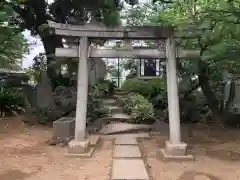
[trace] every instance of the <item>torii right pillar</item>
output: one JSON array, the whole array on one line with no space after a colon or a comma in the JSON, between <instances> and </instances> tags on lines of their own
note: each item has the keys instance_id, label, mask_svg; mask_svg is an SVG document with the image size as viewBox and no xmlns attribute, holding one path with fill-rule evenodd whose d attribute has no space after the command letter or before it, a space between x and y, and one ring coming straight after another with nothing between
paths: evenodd
<instances>
[{"instance_id":1,"label":"torii right pillar","mask_svg":"<svg viewBox=\"0 0 240 180\"><path fill-rule=\"evenodd\" d=\"M165 148L160 150L162 153L164 157L164 159L169 160L185 160L194 158L190 155L187 155L187 144L183 142L182 142L181 138L180 117L179 99L178 90L178 83L176 65L176 56L175 41L173 38L169 38L167 39L166 40L166 57L167 65L166 63L167 71L167 89L168 101L169 123L169 130L170 134L169 135L170 139L169 140L165 142Z\"/></svg>"}]
</instances>

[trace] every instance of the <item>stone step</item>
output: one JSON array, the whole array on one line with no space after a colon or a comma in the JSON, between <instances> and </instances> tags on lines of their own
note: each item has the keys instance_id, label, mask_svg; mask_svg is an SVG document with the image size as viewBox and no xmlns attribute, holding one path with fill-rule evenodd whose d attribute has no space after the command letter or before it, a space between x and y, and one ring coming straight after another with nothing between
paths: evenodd
<instances>
[{"instance_id":1,"label":"stone step","mask_svg":"<svg viewBox=\"0 0 240 180\"><path fill-rule=\"evenodd\" d=\"M131 137L127 136L120 136L116 138L115 141L115 145L138 145L136 137L133 137L129 136Z\"/></svg>"},{"instance_id":2,"label":"stone step","mask_svg":"<svg viewBox=\"0 0 240 180\"><path fill-rule=\"evenodd\" d=\"M116 89L115 92L127 92L125 90L121 89Z\"/></svg>"},{"instance_id":3,"label":"stone step","mask_svg":"<svg viewBox=\"0 0 240 180\"><path fill-rule=\"evenodd\" d=\"M110 111L110 115L115 114L123 113L123 111L121 107L117 106L110 105L106 105L106 109L107 107Z\"/></svg>"},{"instance_id":4,"label":"stone step","mask_svg":"<svg viewBox=\"0 0 240 180\"><path fill-rule=\"evenodd\" d=\"M105 126L99 131L102 134L106 134L104 135L111 134L121 133L125 132L123 133L129 132L133 132L131 133L138 131L150 131L148 130L152 127L149 125L134 124L122 123L112 123L110 124L109 124Z\"/></svg>"},{"instance_id":5,"label":"stone step","mask_svg":"<svg viewBox=\"0 0 240 180\"><path fill-rule=\"evenodd\" d=\"M114 160L113 158L112 175L111 179L114 180L149 180L149 177L143 161L142 159L121 159L115 158Z\"/></svg>"},{"instance_id":6,"label":"stone step","mask_svg":"<svg viewBox=\"0 0 240 180\"><path fill-rule=\"evenodd\" d=\"M117 158L141 158L141 153L138 146L136 144L135 146L129 145L116 145L114 149L114 156L112 157Z\"/></svg>"},{"instance_id":7,"label":"stone step","mask_svg":"<svg viewBox=\"0 0 240 180\"><path fill-rule=\"evenodd\" d=\"M109 116L101 118L102 119L103 119L108 122L118 122L116 123L122 122L129 121L131 117L128 115L124 113L114 112L113 113L111 112L110 111ZM114 109L113 111L115 111ZM116 111L118 111L117 109Z\"/></svg>"},{"instance_id":8,"label":"stone step","mask_svg":"<svg viewBox=\"0 0 240 180\"><path fill-rule=\"evenodd\" d=\"M95 147L97 144L100 138L100 136L96 135L91 135L89 136L90 146Z\"/></svg>"},{"instance_id":9,"label":"stone step","mask_svg":"<svg viewBox=\"0 0 240 180\"><path fill-rule=\"evenodd\" d=\"M127 95L129 93L127 92L122 91L118 91L113 94L118 95L122 95L120 96L124 95Z\"/></svg>"},{"instance_id":10,"label":"stone step","mask_svg":"<svg viewBox=\"0 0 240 180\"><path fill-rule=\"evenodd\" d=\"M103 99L102 102L104 105L116 105L117 103L115 99Z\"/></svg>"},{"instance_id":11,"label":"stone step","mask_svg":"<svg viewBox=\"0 0 240 180\"><path fill-rule=\"evenodd\" d=\"M125 134L120 134L104 135L100 135L101 139L113 140L114 139L121 138L123 136L127 138L135 138L144 139L148 139L150 138L149 133L123 133Z\"/></svg>"},{"instance_id":12,"label":"stone step","mask_svg":"<svg viewBox=\"0 0 240 180\"><path fill-rule=\"evenodd\" d=\"M111 117L115 119L124 120L129 120L131 117L128 115L124 113L113 113Z\"/></svg>"}]
</instances>

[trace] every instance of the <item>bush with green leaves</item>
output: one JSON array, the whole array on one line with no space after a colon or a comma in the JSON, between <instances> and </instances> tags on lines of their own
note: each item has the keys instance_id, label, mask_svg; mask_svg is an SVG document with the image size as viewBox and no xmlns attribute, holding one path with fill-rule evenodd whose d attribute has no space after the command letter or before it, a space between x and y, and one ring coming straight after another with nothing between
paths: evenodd
<instances>
[{"instance_id":1,"label":"bush with green leaves","mask_svg":"<svg viewBox=\"0 0 240 180\"><path fill-rule=\"evenodd\" d=\"M99 118L107 116L109 113L109 109L106 108L102 106L101 107L101 103L99 99L100 98L99 89L95 86L89 88L88 96L87 113L88 122L86 123L90 123L98 119Z\"/></svg>"},{"instance_id":2,"label":"bush with green leaves","mask_svg":"<svg viewBox=\"0 0 240 180\"><path fill-rule=\"evenodd\" d=\"M148 97L151 92L151 87L146 84L148 84L147 81L142 80L133 78L134 79L129 79L124 82L122 86L122 88L124 91L136 93L143 95L144 97Z\"/></svg>"},{"instance_id":3,"label":"bush with green leaves","mask_svg":"<svg viewBox=\"0 0 240 180\"><path fill-rule=\"evenodd\" d=\"M24 109L24 100L22 92L18 89L14 89L10 88L0 87L0 116L8 116L15 115L19 112L23 111Z\"/></svg>"},{"instance_id":4,"label":"bush with green leaves","mask_svg":"<svg viewBox=\"0 0 240 180\"><path fill-rule=\"evenodd\" d=\"M122 89L128 92L131 92L140 94L150 100L154 106L154 107L158 108L162 108L166 107L167 101L167 95L163 79L157 79L145 80L137 79L133 78L135 79L129 79L125 81L122 87Z\"/></svg>"},{"instance_id":5,"label":"bush with green leaves","mask_svg":"<svg viewBox=\"0 0 240 180\"><path fill-rule=\"evenodd\" d=\"M112 80L99 79L98 84L96 86L102 91L103 95L107 96L112 95L117 87L115 83L116 82L110 81Z\"/></svg>"},{"instance_id":6,"label":"bush with green leaves","mask_svg":"<svg viewBox=\"0 0 240 180\"><path fill-rule=\"evenodd\" d=\"M145 124L152 123L154 120L154 112L153 105L148 100L141 95L132 93L127 96L127 97L123 99L123 107L125 112L131 116L131 118L129 121L130 123L134 123L138 124L142 123Z\"/></svg>"}]
</instances>

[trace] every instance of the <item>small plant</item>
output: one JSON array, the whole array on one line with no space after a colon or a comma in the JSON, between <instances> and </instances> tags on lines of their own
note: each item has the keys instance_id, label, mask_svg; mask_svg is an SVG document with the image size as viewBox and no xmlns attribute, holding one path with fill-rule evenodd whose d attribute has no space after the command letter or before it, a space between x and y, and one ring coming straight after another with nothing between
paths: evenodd
<instances>
[{"instance_id":1,"label":"small plant","mask_svg":"<svg viewBox=\"0 0 240 180\"><path fill-rule=\"evenodd\" d=\"M142 80L138 79L129 79L127 80L123 83L122 88L124 91L136 93L143 95L144 97L148 97L148 96L151 92L151 88L152 87L148 86L147 81Z\"/></svg>"},{"instance_id":2,"label":"small plant","mask_svg":"<svg viewBox=\"0 0 240 180\"><path fill-rule=\"evenodd\" d=\"M140 80L142 79L129 79L125 81L122 87L122 89L128 92L132 92L135 93L140 94L149 100L153 104L155 108L159 108L164 109L166 106L167 98L167 94L165 88L164 80L162 79Z\"/></svg>"},{"instance_id":3,"label":"small plant","mask_svg":"<svg viewBox=\"0 0 240 180\"><path fill-rule=\"evenodd\" d=\"M17 115L19 112L24 111L24 99L22 93L19 89L13 89L2 87L0 87L0 116L2 117L6 116Z\"/></svg>"},{"instance_id":4,"label":"small plant","mask_svg":"<svg viewBox=\"0 0 240 180\"><path fill-rule=\"evenodd\" d=\"M108 113L109 115L109 109L102 107L100 102L99 99L101 95L100 91L102 91L96 86L92 86L94 87L89 88L88 98L87 111L88 123L90 123L98 119L99 118L106 116Z\"/></svg>"},{"instance_id":5,"label":"small plant","mask_svg":"<svg viewBox=\"0 0 240 180\"><path fill-rule=\"evenodd\" d=\"M145 123L152 123L154 119L154 112L153 105L145 98L141 95L132 93L122 100L123 102L124 111L131 116L130 123L138 123L136 124Z\"/></svg>"},{"instance_id":6,"label":"small plant","mask_svg":"<svg viewBox=\"0 0 240 180\"><path fill-rule=\"evenodd\" d=\"M102 91L102 93L106 96L112 95L117 87L115 83L115 82L108 80L100 79L98 85L97 83L98 88Z\"/></svg>"}]
</instances>

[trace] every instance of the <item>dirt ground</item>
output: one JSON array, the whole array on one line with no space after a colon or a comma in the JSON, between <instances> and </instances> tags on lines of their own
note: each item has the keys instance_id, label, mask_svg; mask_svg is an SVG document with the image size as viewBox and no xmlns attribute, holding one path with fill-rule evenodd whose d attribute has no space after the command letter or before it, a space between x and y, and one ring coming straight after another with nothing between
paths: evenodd
<instances>
[{"instance_id":1,"label":"dirt ground","mask_svg":"<svg viewBox=\"0 0 240 180\"><path fill-rule=\"evenodd\" d=\"M110 167L112 160L112 141L105 140L99 143L99 146L91 158L77 158L65 157L66 149L60 146L49 146L45 141L51 138L51 129L49 128L39 126L31 127L26 127L22 122L20 117L16 118L0 119L0 180L51 180L49 179L58 180L108 180L109 178Z\"/></svg>"},{"instance_id":2,"label":"dirt ground","mask_svg":"<svg viewBox=\"0 0 240 180\"><path fill-rule=\"evenodd\" d=\"M60 146L50 146L45 142L51 138L52 129L40 126L26 126L21 122L22 117L15 117L17 118L0 119L0 180L46 180L50 179L65 180L109 180L109 176L112 160L113 146L111 140L102 140L91 158L72 158L64 156L67 149ZM141 150L143 153L144 159L148 165L148 169L151 180L240 180L240 130L227 130L211 129L208 127L199 126L194 128L194 132L192 137L188 137L187 133L183 132L183 138L189 147L189 153L196 158L196 162L165 162L161 160L159 149L164 147L164 142L168 139L167 134L155 135L151 139L139 141Z\"/></svg>"},{"instance_id":3,"label":"dirt ground","mask_svg":"<svg viewBox=\"0 0 240 180\"><path fill-rule=\"evenodd\" d=\"M152 139L146 140L141 140L140 145L141 149L144 154L145 160L148 165L149 174L153 180L240 180L240 130L223 130L200 126L201 127L194 127L194 133L192 137L188 137L187 133L183 133L183 140L187 143L189 148L188 152L194 156L196 160L195 162L163 162L159 149L164 146L164 142L168 139L167 135L155 135Z\"/></svg>"}]
</instances>

